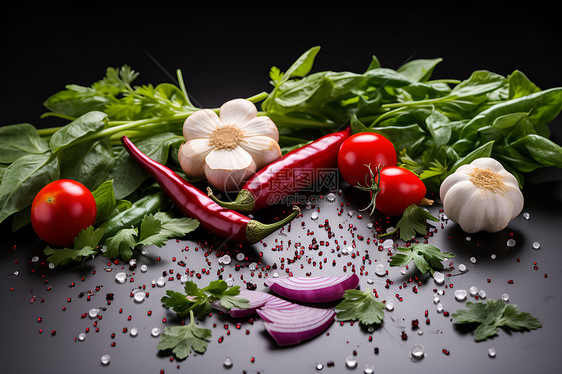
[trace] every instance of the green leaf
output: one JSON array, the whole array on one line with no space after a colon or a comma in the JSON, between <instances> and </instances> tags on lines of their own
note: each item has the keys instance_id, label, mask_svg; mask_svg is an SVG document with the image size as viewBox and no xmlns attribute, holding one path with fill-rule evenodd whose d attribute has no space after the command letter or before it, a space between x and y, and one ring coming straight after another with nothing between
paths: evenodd
<instances>
[{"instance_id":1,"label":"green leaf","mask_svg":"<svg viewBox=\"0 0 562 374\"><path fill-rule=\"evenodd\" d=\"M414 238L417 234L426 235L428 227L427 220L438 221L438 219L426 210L415 204L412 204L406 208L400 220L396 223L395 230L389 233L378 235L379 238L391 236L398 232L401 240L408 241Z\"/></svg>"},{"instance_id":2,"label":"green leaf","mask_svg":"<svg viewBox=\"0 0 562 374\"><path fill-rule=\"evenodd\" d=\"M140 224L139 236L139 240L136 245L155 245L161 247L165 245L168 238L162 231L162 225L161 221L155 218L153 214L147 214L142 220Z\"/></svg>"},{"instance_id":3,"label":"green leaf","mask_svg":"<svg viewBox=\"0 0 562 374\"><path fill-rule=\"evenodd\" d=\"M92 193L96 202L97 213L96 216L96 224L105 221L114 211L117 205L113 189L113 180L107 180L101 184L98 188L91 192Z\"/></svg>"},{"instance_id":4,"label":"green leaf","mask_svg":"<svg viewBox=\"0 0 562 374\"><path fill-rule=\"evenodd\" d=\"M138 232L137 228L125 228L120 230L114 235L106 239L105 243L107 250L104 255L109 258L121 258L126 261L128 261L132 258L133 250L137 244L136 239Z\"/></svg>"},{"instance_id":5,"label":"green leaf","mask_svg":"<svg viewBox=\"0 0 562 374\"><path fill-rule=\"evenodd\" d=\"M434 109L430 115L426 119L427 127L437 147L444 145L448 143L451 137L452 131L451 125L449 119L442 113L438 110Z\"/></svg>"},{"instance_id":6,"label":"green leaf","mask_svg":"<svg viewBox=\"0 0 562 374\"><path fill-rule=\"evenodd\" d=\"M98 111L92 111L81 116L72 122L66 125L57 131L51 136L50 143L50 150L54 153L80 139L90 134L98 132L105 128L108 121L107 116L105 113Z\"/></svg>"},{"instance_id":7,"label":"green leaf","mask_svg":"<svg viewBox=\"0 0 562 374\"><path fill-rule=\"evenodd\" d=\"M203 297L204 299L205 295L204 294L190 295L191 294L186 295L172 290L166 290L166 296L161 297L161 301L166 307L170 308L180 316L185 316L189 314L196 302L200 300L199 298ZM197 298L188 299L187 296L197 296Z\"/></svg>"},{"instance_id":8,"label":"green leaf","mask_svg":"<svg viewBox=\"0 0 562 374\"><path fill-rule=\"evenodd\" d=\"M33 125L25 123L20 124L10 125L0 127L0 164L3 163L10 164L20 157L29 154L41 154L47 152L49 149L47 142L41 138L37 130Z\"/></svg>"},{"instance_id":9,"label":"green leaf","mask_svg":"<svg viewBox=\"0 0 562 374\"><path fill-rule=\"evenodd\" d=\"M441 58L437 58L435 59L420 59L409 61L404 64L397 69L397 72L401 73L409 78L413 81L420 82L426 82L431 76L437 64L444 60Z\"/></svg>"},{"instance_id":10,"label":"green leaf","mask_svg":"<svg viewBox=\"0 0 562 374\"><path fill-rule=\"evenodd\" d=\"M192 351L199 353L203 353L207 350L208 339L212 338L212 333L210 329L203 328L196 325L193 320L193 316L192 314L190 323L183 326L174 326L164 328L159 342L157 346L159 350L167 350L172 349L172 352L179 361L186 358L190 355Z\"/></svg>"},{"instance_id":11,"label":"green leaf","mask_svg":"<svg viewBox=\"0 0 562 374\"><path fill-rule=\"evenodd\" d=\"M365 292L354 289L344 291L343 300L335 307L336 313L336 318L341 321L353 321L357 320L362 324L368 326L381 323L384 317L384 304L376 299L372 291L368 287Z\"/></svg>"},{"instance_id":12,"label":"green leaf","mask_svg":"<svg viewBox=\"0 0 562 374\"><path fill-rule=\"evenodd\" d=\"M390 262L390 266L395 267L406 267L412 260L419 272L423 274L427 273L428 271L432 273L437 270L442 270L443 266L442 261L456 256L454 253L442 252L437 248L429 244L421 243L416 243L408 247L400 247L396 249L401 252L394 254Z\"/></svg>"},{"instance_id":13,"label":"green leaf","mask_svg":"<svg viewBox=\"0 0 562 374\"><path fill-rule=\"evenodd\" d=\"M528 331L540 328L542 325L538 319L526 312L520 312L517 305L512 304L508 304L501 300L490 300L486 302L467 302L464 309L461 309L451 315L455 323L460 324L469 324L475 326L473 337L475 341L483 341L496 335L500 328L517 331Z\"/></svg>"},{"instance_id":14,"label":"green leaf","mask_svg":"<svg viewBox=\"0 0 562 374\"><path fill-rule=\"evenodd\" d=\"M193 231L199 227L200 223L198 220L186 217L177 218L173 216L172 212L158 212L153 215L157 219L161 222L161 229L163 234L170 238L180 238L184 236L188 233Z\"/></svg>"},{"instance_id":15,"label":"green leaf","mask_svg":"<svg viewBox=\"0 0 562 374\"><path fill-rule=\"evenodd\" d=\"M57 159L49 152L38 155L31 154L20 157L6 168L0 184L0 223L8 217L28 207L32 202L36 194L47 184L59 178L59 171Z\"/></svg>"},{"instance_id":16,"label":"green leaf","mask_svg":"<svg viewBox=\"0 0 562 374\"><path fill-rule=\"evenodd\" d=\"M56 266L66 265L74 262L81 262L88 258L97 254L99 242L103 234L103 233L100 229L96 229L92 226L90 226L82 230L74 240L74 246L72 249L66 248L57 249L49 247L45 248L44 253L48 256L46 260Z\"/></svg>"}]
</instances>

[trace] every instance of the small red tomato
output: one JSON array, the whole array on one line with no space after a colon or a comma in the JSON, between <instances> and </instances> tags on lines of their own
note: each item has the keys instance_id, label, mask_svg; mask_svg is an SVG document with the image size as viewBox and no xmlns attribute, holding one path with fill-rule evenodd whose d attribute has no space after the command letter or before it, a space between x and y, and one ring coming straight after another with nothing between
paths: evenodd
<instances>
[{"instance_id":1,"label":"small red tomato","mask_svg":"<svg viewBox=\"0 0 562 374\"><path fill-rule=\"evenodd\" d=\"M72 245L75 237L80 233L80 231L95 223L97 209L95 200L91 192L82 184L76 181L67 179L61 179L50 183L40 190L33 200L31 208L31 221L33 229L40 238L49 244L63 247Z\"/></svg>"},{"instance_id":2,"label":"small red tomato","mask_svg":"<svg viewBox=\"0 0 562 374\"><path fill-rule=\"evenodd\" d=\"M375 175L375 183L378 187L378 191L371 191L371 197L376 192L375 205L376 209L382 213L391 216L395 216L402 215L406 208L412 204L419 205L425 197L426 191L426 187L419 177L409 170L398 166L389 166L381 168L380 175Z\"/></svg>"},{"instance_id":3,"label":"small red tomato","mask_svg":"<svg viewBox=\"0 0 562 374\"><path fill-rule=\"evenodd\" d=\"M351 185L365 184L366 180L365 177L369 175L366 165L370 165L373 170L379 165L386 166L392 166L397 164L397 155L394 146L390 140L380 134L368 132L362 132L353 135L346 139L340 147L338 154L338 168L341 175L344 180Z\"/></svg>"}]
</instances>

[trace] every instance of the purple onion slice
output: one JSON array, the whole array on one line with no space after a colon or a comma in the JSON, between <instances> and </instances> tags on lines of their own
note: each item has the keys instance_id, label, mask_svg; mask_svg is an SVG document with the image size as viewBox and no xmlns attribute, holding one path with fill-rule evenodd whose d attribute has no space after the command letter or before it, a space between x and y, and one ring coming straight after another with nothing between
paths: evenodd
<instances>
[{"instance_id":1,"label":"purple onion slice","mask_svg":"<svg viewBox=\"0 0 562 374\"><path fill-rule=\"evenodd\" d=\"M341 299L345 291L349 289L355 289L359 283L359 277L354 273L348 275L340 276L312 277L287 277L271 279L266 279L266 284L272 291L281 296L291 300L310 303L318 303L335 301Z\"/></svg>"}]
</instances>

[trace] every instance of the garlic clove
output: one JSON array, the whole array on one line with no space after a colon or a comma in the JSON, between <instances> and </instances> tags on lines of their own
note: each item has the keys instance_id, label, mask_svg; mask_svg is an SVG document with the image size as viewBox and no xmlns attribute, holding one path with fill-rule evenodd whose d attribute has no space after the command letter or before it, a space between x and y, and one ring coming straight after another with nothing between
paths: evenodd
<instances>
[{"instance_id":1,"label":"garlic clove","mask_svg":"<svg viewBox=\"0 0 562 374\"><path fill-rule=\"evenodd\" d=\"M205 159L212 149L207 138L199 138L197 139L193 139L181 145L179 149L178 158L181 168L188 176L195 177L203 177L205 174Z\"/></svg>"},{"instance_id":2,"label":"garlic clove","mask_svg":"<svg viewBox=\"0 0 562 374\"><path fill-rule=\"evenodd\" d=\"M278 129L274 122L268 117L264 116L259 116L249 121L239 125L239 127L243 132L246 136L250 137L257 136L265 136L269 137L273 139L277 142L279 141L279 134Z\"/></svg>"},{"instance_id":3,"label":"garlic clove","mask_svg":"<svg viewBox=\"0 0 562 374\"><path fill-rule=\"evenodd\" d=\"M221 122L225 125L235 125L239 126L257 117L257 109L254 103L246 99L239 98L228 101L221 106L220 111L220 118Z\"/></svg>"},{"instance_id":4,"label":"garlic clove","mask_svg":"<svg viewBox=\"0 0 562 374\"><path fill-rule=\"evenodd\" d=\"M281 157L282 153L279 144L273 138L266 136L252 136L244 138L239 145L250 154L255 161L257 170L274 161Z\"/></svg>"},{"instance_id":5,"label":"garlic clove","mask_svg":"<svg viewBox=\"0 0 562 374\"><path fill-rule=\"evenodd\" d=\"M237 191L244 181L256 172L256 164L250 154L239 146L230 150L224 150L215 149L210 152L205 159L205 176L210 184L219 190L224 191Z\"/></svg>"},{"instance_id":6,"label":"garlic clove","mask_svg":"<svg viewBox=\"0 0 562 374\"><path fill-rule=\"evenodd\" d=\"M203 138L209 138L212 133L218 128L223 126L217 114L213 111L209 109L201 109L192 114L184 121L183 128L183 135L186 141Z\"/></svg>"}]
</instances>

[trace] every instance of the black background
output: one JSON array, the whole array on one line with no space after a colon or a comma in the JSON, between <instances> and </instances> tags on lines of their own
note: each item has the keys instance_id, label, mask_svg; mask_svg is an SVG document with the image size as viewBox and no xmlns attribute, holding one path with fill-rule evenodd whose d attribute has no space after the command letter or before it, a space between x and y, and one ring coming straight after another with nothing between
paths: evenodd
<instances>
[{"instance_id":1,"label":"black background","mask_svg":"<svg viewBox=\"0 0 562 374\"><path fill-rule=\"evenodd\" d=\"M269 89L268 72L272 65L285 69L303 52L316 44L321 47L313 70L345 70L362 72L375 54L385 67L395 68L415 58L443 58L433 77L465 79L475 70L483 69L506 75L519 68L542 89L562 86L559 12L537 0L520 7L504 2L405 2L273 3L247 3L147 1L121 2L55 2L29 3L21 1L2 11L1 28L0 125L28 122L40 127L49 125L53 119L40 119L44 100L70 83L88 85L104 76L106 67L127 64L140 73L137 83L175 82L175 69L181 69L193 102L202 107L214 107L233 97L245 97ZM1 361L7 372L90 373L226 372L221 363L227 355L234 358L233 372L263 373L314 372L316 362L334 361L334 368L324 367L323 372L334 373L346 372L343 361L356 350L359 364L355 371L360 373L367 362L375 365L376 372L434 372L440 369L455 373L494 372L499 373L556 372L560 332L558 312L562 306L559 287L561 277L559 248L560 210L562 203L560 170L545 169L534 174L525 189L526 207L533 219L526 221L519 216L507 230L495 235L475 235L471 241L451 222L434 239L437 246L454 247L460 262L471 266L466 277L453 278L456 286L468 288L473 281L487 288L491 299L509 291L512 301L539 318L546 327L530 333L510 335L503 333L490 342L474 344L469 334L452 328L449 320L434 312L432 282L420 287L420 293L412 298L411 285L399 290L400 273L394 273L397 285L389 291L406 295L404 306L396 310L379 330L373 332L374 342L357 326L332 326L330 334L298 347L279 350L257 322L235 329L232 321L216 315L213 339L207 352L177 363L156 352L156 339L149 336L151 326L161 325L162 318L177 322L158 302L162 288L150 289L153 296L140 306L129 300L129 289L116 285L111 274L101 269L123 267L96 259L84 268L51 271L28 261L43 250L28 230L13 235L2 225L2 282L0 323L5 334ZM170 268L178 269L171 256L185 256L180 251L186 244L174 242L145 259L151 271L137 274L135 284L147 284ZM92 321L78 317L95 304L104 305L106 292L115 292L115 303L105 311L99 333L91 333L83 343L72 339L87 326L93 330ZM429 354L423 362L412 364L407 355L415 340L422 341ZM423 327L423 337L409 328L409 318L423 318L423 309L429 309L433 325ZM364 221L338 216L335 209L327 206L322 213L333 222L354 223L368 235ZM194 268L205 266L205 257L193 250L197 239L212 240L194 236L190 257ZM141 332L135 340L120 330L131 325L125 317L130 313ZM79 292L101 285L105 288L89 302L77 298ZM560 117L551 126L554 141L562 138ZM278 263L277 254L265 248L263 263ZM308 240L300 228L283 239ZM110 366L101 367L99 357L108 352L113 357ZM511 232L519 244L513 249L504 248ZM499 356L492 360L486 355L489 347L497 348ZM530 250L530 243L538 240L543 245L539 251ZM400 329L411 335L406 343L399 338ZM457 308L449 291L446 307ZM472 266L467 259L477 254L479 261ZM250 250L250 260L263 249ZM302 219L310 227L309 210ZM31 296L46 300L30 304ZM229 324L232 335L228 336L223 324ZM373 347L380 347L380 355L373 355ZM227 336L222 344L216 342L220 335ZM374 286L384 292L382 280ZM148 318L145 310L153 310L154 316ZM490 253L497 254L497 260L489 260ZM540 270L531 268L535 261Z\"/></svg>"}]
</instances>

